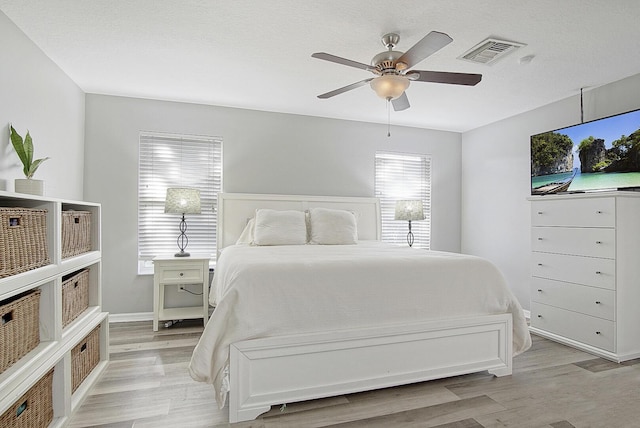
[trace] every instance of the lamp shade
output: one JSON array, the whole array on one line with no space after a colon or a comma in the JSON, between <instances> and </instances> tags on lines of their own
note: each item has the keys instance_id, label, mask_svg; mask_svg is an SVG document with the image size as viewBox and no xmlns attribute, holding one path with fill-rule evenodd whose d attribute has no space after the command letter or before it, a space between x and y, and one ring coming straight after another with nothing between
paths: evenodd
<instances>
[{"instance_id":1,"label":"lamp shade","mask_svg":"<svg viewBox=\"0 0 640 428\"><path fill-rule=\"evenodd\" d=\"M200 190L193 188L168 188L167 190L165 204L165 213L184 214L201 214L200 194Z\"/></svg>"},{"instance_id":2,"label":"lamp shade","mask_svg":"<svg viewBox=\"0 0 640 428\"><path fill-rule=\"evenodd\" d=\"M423 220L425 219L423 207L423 204L421 200L400 200L396 202L395 213L395 220L404 220L406 221Z\"/></svg>"},{"instance_id":3,"label":"lamp shade","mask_svg":"<svg viewBox=\"0 0 640 428\"><path fill-rule=\"evenodd\" d=\"M373 79L370 83L370 85L377 95L388 100L393 100L399 98L409 86L410 82L406 77L395 75L383 75Z\"/></svg>"}]
</instances>

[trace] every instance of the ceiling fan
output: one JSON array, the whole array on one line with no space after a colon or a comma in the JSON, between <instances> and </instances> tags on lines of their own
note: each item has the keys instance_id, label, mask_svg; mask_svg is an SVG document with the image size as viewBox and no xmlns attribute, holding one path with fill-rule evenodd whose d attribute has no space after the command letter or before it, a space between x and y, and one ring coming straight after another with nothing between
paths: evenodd
<instances>
[{"instance_id":1,"label":"ceiling fan","mask_svg":"<svg viewBox=\"0 0 640 428\"><path fill-rule=\"evenodd\" d=\"M392 103L395 111L401 111L411 107L405 92L411 81L416 81L474 86L481 81L482 75L478 74L416 70L409 69L453 41L451 37L444 33L432 31L406 52L393 51L400 39L399 35L394 33L385 34L381 39L382 43L388 50L375 55L369 65L322 52L314 53L312 57L372 72L376 77L369 78L317 96L323 100L367 84L368 83L379 96Z\"/></svg>"}]
</instances>

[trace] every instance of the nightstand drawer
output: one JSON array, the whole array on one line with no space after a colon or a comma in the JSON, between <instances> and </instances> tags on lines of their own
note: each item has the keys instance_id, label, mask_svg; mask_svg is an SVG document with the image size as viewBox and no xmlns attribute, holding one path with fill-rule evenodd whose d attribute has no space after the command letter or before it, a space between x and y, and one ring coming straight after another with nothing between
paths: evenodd
<instances>
[{"instance_id":1,"label":"nightstand drawer","mask_svg":"<svg viewBox=\"0 0 640 428\"><path fill-rule=\"evenodd\" d=\"M615 277L616 269L615 260L609 259L577 256L554 254L538 252L532 252L532 276L537 277L581 284L610 289L615 291L616 285Z\"/></svg>"},{"instance_id":2,"label":"nightstand drawer","mask_svg":"<svg viewBox=\"0 0 640 428\"><path fill-rule=\"evenodd\" d=\"M531 232L532 248L533 251L594 257L606 258L615 259L615 230L611 228L578 228L556 227L533 227Z\"/></svg>"},{"instance_id":3,"label":"nightstand drawer","mask_svg":"<svg viewBox=\"0 0 640 428\"><path fill-rule=\"evenodd\" d=\"M589 316L582 314L537 303L532 303L531 308L531 326L538 329L543 330L599 348L615 353L615 323L611 321Z\"/></svg>"},{"instance_id":4,"label":"nightstand drawer","mask_svg":"<svg viewBox=\"0 0 640 428\"><path fill-rule=\"evenodd\" d=\"M615 321L615 291L599 288L533 277L531 288L531 300L535 302L570 310L605 319Z\"/></svg>"},{"instance_id":5,"label":"nightstand drawer","mask_svg":"<svg viewBox=\"0 0 640 428\"><path fill-rule=\"evenodd\" d=\"M191 281L198 282L203 282L203 270L195 268L177 269L173 268L169 269L161 269L160 276L160 280L164 283L177 282L187 282Z\"/></svg>"}]
</instances>

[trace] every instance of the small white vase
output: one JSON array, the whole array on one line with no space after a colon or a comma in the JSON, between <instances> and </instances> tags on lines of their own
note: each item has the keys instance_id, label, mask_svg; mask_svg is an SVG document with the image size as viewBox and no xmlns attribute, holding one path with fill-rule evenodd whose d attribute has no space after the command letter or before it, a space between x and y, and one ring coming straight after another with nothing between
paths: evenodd
<instances>
[{"instance_id":1,"label":"small white vase","mask_svg":"<svg viewBox=\"0 0 640 428\"><path fill-rule=\"evenodd\" d=\"M15 187L15 192L19 193L23 193L41 196L43 195L44 184L44 180L26 179L15 179L14 185Z\"/></svg>"}]
</instances>

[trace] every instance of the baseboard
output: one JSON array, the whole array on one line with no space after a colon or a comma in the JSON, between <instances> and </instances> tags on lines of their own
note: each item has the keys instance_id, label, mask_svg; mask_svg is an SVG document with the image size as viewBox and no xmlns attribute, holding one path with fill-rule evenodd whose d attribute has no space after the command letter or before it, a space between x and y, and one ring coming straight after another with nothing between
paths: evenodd
<instances>
[{"instance_id":1,"label":"baseboard","mask_svg":"<svg viewBox=\"0 0 640 428\"><path fill-rule=\"evenodd\" d=\"M126 322L147 321L153 321L153 312L147 312L143 313L127 313L117 314L109 313L109 323L122 323Z\"/></svg>"},{"instance_id":2,"label":"baseboard","mask_svg":"<svg viewBox=\"0 0 640 428\"><path fill-rule=\"evenodd\" d=\"M109 313L109 323L123 323L127 322L148 321L153 321L153 312L146 312L142 313L125 313L117 314ZM215 308L209 307L209 315L210 317L214 309Z\"/></svg>"}]
</instances>

